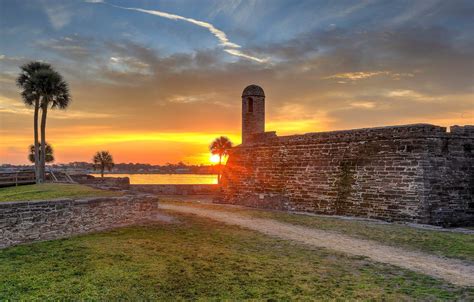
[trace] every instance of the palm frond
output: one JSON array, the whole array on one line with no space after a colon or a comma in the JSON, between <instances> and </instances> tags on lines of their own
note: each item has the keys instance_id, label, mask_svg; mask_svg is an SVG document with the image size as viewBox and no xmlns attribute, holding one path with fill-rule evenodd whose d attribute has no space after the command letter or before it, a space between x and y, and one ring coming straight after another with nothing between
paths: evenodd
<instances>
[{"instance_id":1,"label":"palm frond","mask_svg":"<svg viewBox=\"0 0 474 302\"><path fill-rule=\"evenodd\" d=\"M38 89L39 82L38 84L37 80L36 75L39 71L44 70L53 70L50 64L39 62L30 62L20 67L21 71L16 81L17 86L21 89L21 94L23 101L27 106L33 106L40 97Z\"/></svg>"},{"instance_id":2,"label":"palm frond","mask_svg":"<svg viewBox=\"0 0 474 302\"><path fill-rule=\"evenodd\" d=\"M222 156L227 156L229 151L232 147L232 143L227 137L223 136L216 138L211 144L209 148L212 154Z\"/></svg>"},{"instance_id":3,"label":"palm frond","mask_svg":"<svg viewBox=\"0 0 474 302\"><path fill-rule=\"evenodd\" d=\"M45 160L47 163L52 162L55 160L54 156L54 152L52 146L48 143L46 143L45 148ZM30 145L28 158L33 164L35 161L35 147L34 145ZM38 153L41 158L41 148L39 148Z\"/></svg>"},{"instance_id":4,"label":"palm frond","mask_svg":"<svg viewBox=\"0 0 474 302\"><path fill-rule=\"evenodd\" d=\"M107 151L99 151L94 155L93 159L93 163L95 168L103 168L101 167L108 169L109 171L114 167L114 163L112 155Z\"/></svg>"}]
</instances>

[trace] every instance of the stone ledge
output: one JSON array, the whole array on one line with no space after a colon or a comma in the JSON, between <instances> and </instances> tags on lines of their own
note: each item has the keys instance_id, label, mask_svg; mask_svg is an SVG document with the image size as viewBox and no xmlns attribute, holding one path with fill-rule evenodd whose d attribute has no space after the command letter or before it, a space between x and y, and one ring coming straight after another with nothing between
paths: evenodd
<instances>
[{"instance_id":1,"label":"stone ledge","mask_svg":"<svg viewBox=\"0 0 474 302\"><path fill-rule=\"evenodd\" d=\"M268 132L255 134L247 144L238 146L238 148L249 146L289 144L305 144L326 142L331 143L354 141L370 141L383 140L406 139L429 138L457 138L474 139L474 126L469 125L463 126L451 126L451 132L447 132L447 128L429 124L411 124L409 125L391 126L367 128L321 132L316 132L285 136L278 136L273 132Z\"/></svg>"}]
</instances>

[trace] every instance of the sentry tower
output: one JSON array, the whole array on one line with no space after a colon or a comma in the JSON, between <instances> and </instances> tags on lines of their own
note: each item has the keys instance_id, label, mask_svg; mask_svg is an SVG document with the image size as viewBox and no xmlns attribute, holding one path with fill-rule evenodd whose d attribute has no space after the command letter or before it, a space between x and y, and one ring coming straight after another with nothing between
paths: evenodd
<instances>
[{"instance_id":1,"label":"sentry tower","mask_svg":"<svg viewBox=\"0 0 474 302\"><path fill-rule=\"evenodd\" d=\"M263 90L260 86L254 85L249 85L243 90L242 97L242 144L248 142L252 135L265 132L265 95Z\"/></svg>"}]
</instances>

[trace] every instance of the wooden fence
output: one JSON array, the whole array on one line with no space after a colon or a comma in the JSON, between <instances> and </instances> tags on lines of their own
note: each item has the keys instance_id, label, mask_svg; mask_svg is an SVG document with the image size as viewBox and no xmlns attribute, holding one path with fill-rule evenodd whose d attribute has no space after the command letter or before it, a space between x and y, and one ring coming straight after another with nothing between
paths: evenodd
<instances>
[{"instance_id":1,"label":"wooden fence","mask_svg":"<svg viewBox=\"0 0 474 302\"><path fill-rule=\"evenodd\" d=\"M13 186L23 185L30 184L35 184L35 172L31 170L27 170L25 171L4 172L0 172L0 187ZM46 171L46 181L50 182L65 183L75 183L68 174L60 171Z\"/></svg>"},{"instance_id":2,"label":"wooden fence","mask_svg":"<svg viewBox=\"0 0 474 302\"><path fill-rule=\"evenodd\" d=\"M34 171L18 171L14 172L1 172L0 175L0 186L7 186L27 184L34 184L35 182L35 175Z\"/></svg>"}]
</instances>

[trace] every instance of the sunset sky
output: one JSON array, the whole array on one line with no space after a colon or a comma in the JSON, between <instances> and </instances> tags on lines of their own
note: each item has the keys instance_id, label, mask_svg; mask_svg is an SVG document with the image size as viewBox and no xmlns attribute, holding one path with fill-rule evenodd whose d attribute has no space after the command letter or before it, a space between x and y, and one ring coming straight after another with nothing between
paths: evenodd
<instances>
[{"instance_id":1,"label":"sunset sky","mask_svg":"<svg viewBox=\"0 0 474 302\"><path fill-rule=\"evenodd\" d=\"M240 143L241 93L245 86L254 83L263 87L266 94L267 130L276 130L279 135L399 124L430 123L444 126L474 124L474 1L441 0L397 1L278 1L235 0L195 1L117 1L30 1L0 0L0 163L27 163L27 150L33 139L33 111L22 103L15 81L20 65L32 60L50 62L70 84L73 101L68 109L48 111L47 141L54 146L57 162L90 161L95 150L110 150L116 162L137 162L159 164L170 162L209 163L208 145L215 136L226 135L236 144Z\"/></svg>"}]
</instances>

